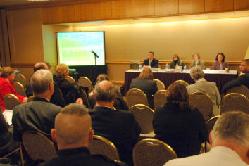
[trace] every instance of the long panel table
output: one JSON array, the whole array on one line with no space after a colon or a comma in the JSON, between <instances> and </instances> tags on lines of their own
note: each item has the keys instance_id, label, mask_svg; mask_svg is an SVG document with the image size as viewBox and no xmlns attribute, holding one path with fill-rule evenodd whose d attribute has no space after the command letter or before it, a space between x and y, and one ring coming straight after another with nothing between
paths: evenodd
<instances>
[{"instance_id":1,"label":"long panel table","mask_svg":"<svg viewBox=\"0 0 249 166\"><path fill-rule=\"evenodd\" d=\"M154 77L162 81L165 85L167 87L172 83L177 80L182 79L180 80L184 80L189 83L194 83L189 74L190 70L187 70L177 71L169 69L165 70L159 69L152 69ZM221 90L225 83L226 83L236 78L238 74L237 70L232 70L228 71L222 70L204 70L205 75L205 79L212 82L215 82L219 90L221 91ZM125 91L127 91L128 90L132 79L138 77L138 76L141 71L142 70L127 70L125 73Z\"/></svg>"}]
</instances>

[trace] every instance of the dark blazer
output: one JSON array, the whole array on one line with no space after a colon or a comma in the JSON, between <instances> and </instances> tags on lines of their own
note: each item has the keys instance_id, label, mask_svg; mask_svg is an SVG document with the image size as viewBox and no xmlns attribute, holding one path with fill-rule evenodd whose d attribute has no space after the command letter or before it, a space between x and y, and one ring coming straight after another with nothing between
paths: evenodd
<instances>
[{"instance_id":1,"label":"dark blazer","mask_svg":"<svg viewBox=\"0 0 249 166\"><path fill-rule=\"evenodd\" d=\"M155 137L165 142L171 146L175 151L178 157L185 157L193 155L199 154L201 145L201 143L207 140L208 135L207 130L205 126L205 122L203 117L199 111L189 108L189 107L184 110L180 110L179 104L173 103L175 104L169 102L162 108L156 111L155 112L153 122L154 131L156 135Z\"/></svg>"},{"instance_id":2,"label":"dark blazer","mask_svg":"<svg viewBox=\"0 0 249 166\"><path fill-rule=\"evenodd\" d=\"M228 82L223 86L222 91L223 94L227 92L226 91L234 87L237 87L241 85L245 85L248 89L249 87L249 73L247 73L240 75L237 79L231 80L233 81Z\"/></svg>"},{"instance_id":3,"label":"dark blazer","mask_svg":"<svg viewBox=\"0 0 249 166\"><path fill-rule=\"evenodd\" d=\"M223 70L228 67L228 64L225 62L220 65L218 61L215 61L212 68L214 70Z\"/></svg>"},{"instance_id":4,"label":"dark blazer","mask_svg":"<svg viewBox=\"0 0 249 166\"><path fill-rule=\"evenodd\" d=\"M109 160L109 159L101 155L91 155L88 149L83 147L81 148L77 148L71 149L59 150L57 153L58 155L59 156L51 160L41 164L43 166L117 166L117 164L113 161Z\"/></svg>"},{"instance_id":5,"label":"dark blazer","mask_svg":"<svg viewBox=\"0 0 249 166\"><path fill-rule=\"evenodd\" d=\"M150 79L134 78L136 79L132 79L132 81L130 85L130 88L137 88L142 90L147 96L148 102L151 108L153 108L154 107L153 96L157 91L158 89L155 81L154 81Z\"/></svg>"},{"instance_id":6,"label":"dark blazer","mask_svg":"<svg viewBox=\"0 0 249 166\"><path fill-rule=\"evenodd\" d=\"M129 112L125 111L114 110L106 107L95 107L91 113L90 111L90 114L92 118L93 128L96 135L99 135L104 137L108 139L114 143L118 150L121 160L122 161L126 162L128 165L132 165L132 152L133 146L137 143L139 135L141 131L141 129L138 124L135 120L134 116Z\"/></svg>"},{"instance_id":7,"label":"dark blazer","mask_svg":"<svg viewBox=\"0 0 249 166\"><path fill-rule=\"evenodd\" d=\"M61 107L55 105L42 98L39 98L35 97L32 101L19 105L13 109L13 115L12 121L13 127L13 135L15 140L17 141L21 141L22 134L26 131L40 131L47 135L50 135L51 129L54 128L54 124L55 118L57 114L60 111Z\"/></svg>"},{"instance_id":8,"label":"dark blazer","mask_svg":"<svg viewBox=\"0 0 249 166\"><path fill-rule=\"evenodd\" d=\"M153 68L158 68L158 63L159 63L157 59L153 58L153 59L150 66ZM144 61L144 65L149 65L149 59L145 59Z\"/></svg>"}]
</instances>

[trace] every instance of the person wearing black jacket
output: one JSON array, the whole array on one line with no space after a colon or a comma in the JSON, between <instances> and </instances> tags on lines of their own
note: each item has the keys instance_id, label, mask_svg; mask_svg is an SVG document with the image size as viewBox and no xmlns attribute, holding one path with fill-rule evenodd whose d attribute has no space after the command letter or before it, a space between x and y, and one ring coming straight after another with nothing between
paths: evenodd
<instances>
[{"instance_id":1,"label":"person wearing black jacket","mask_svg":"<svg viewBox=\"0 0 249 166\"><path fill-rule=\"evenodd\" d=\"M148 58L144 60L144 63L142 63L146 66L150 66L152 68L158 68L158 61L155 57L154 59L154 52L150 51L149 53L148 51Z\"/></svg>"}]
</instances>

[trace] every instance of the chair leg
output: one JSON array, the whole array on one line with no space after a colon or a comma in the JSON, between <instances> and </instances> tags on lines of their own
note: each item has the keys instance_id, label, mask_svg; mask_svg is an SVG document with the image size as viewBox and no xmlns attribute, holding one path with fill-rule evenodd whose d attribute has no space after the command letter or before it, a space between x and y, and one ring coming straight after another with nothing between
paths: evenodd
<instances>
[{"instance_id":1,"label":"chair leg","mask_svg":"<svg viewBox=\"0 0 249 166\"><path fill-rule=\"evenodd\" d=\"M22 149L22 145L20 143L20 149L19 147L20 151L19 150L20 154L20 162L21 166L24 166L24 158Z\"/></svg>"}]
</instances>

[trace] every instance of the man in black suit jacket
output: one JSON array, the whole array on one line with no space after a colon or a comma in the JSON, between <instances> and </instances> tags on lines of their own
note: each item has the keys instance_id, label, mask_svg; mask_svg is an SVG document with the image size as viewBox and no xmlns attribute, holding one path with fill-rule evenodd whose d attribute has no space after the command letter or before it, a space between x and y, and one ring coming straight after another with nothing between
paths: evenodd
<instances>
[{"instance_id":1,"label":"man in black suit jacket","mask_svg":"<svg viewBox=\"0 0 249 166\"><path fill-rule=\"evenodd\" d=\"M48 70L38 70L32 75L31 80L31 85L33 90L34 96L34 100L27 103L22 104L14 108L12 121L13 127L13 136L16 141L22 141L22 134L26 131L38 131L50 136L50 130L54 127L54 123L55 117L60 110L62 108L49 102L54 91L54 86L52 73Z\"/></svg>"},{"instance_id":2,"label":"man in black suit jacket","mask_svg":"<svg viewBox=\"0 0 249 166\"><path fill-rule=\"evenodd\" d=\"M53 159L42 164L44 166L103 166L118 166L114 161L112 161L101 155L91 155L88 149L89 144L93 136L93 132L91 123L91 118L88 113L88 110L84 106L79 104L74 103L69 105L62 109L60 113L56 117L55 124L55 128L51 130L51 135L53 140L56 141L58 148L58 153L57 151L58 156Z\"/></svg>"},{"instance_id":3,"label":"man in black suit jacket","mask_svg":"<svg viewBox=\"0 0 249 166\"><path fill-rule=\"evenodd\" d=\"M97 84L94 90L95 95L96 99L96 103L95 107L91 113L92 118L93 122L93 127L96 135L102 136L108 139L114 143L118 150L121 160L125 162L129 165L132 165L132 150L138 139L141 129L136 121L134 117L130 112L117 110L113 106L113 101L115 97L115 88L111 82L105 80Z\"/></svg>"},{"instance_id":4,"label":"man in black suit jacket","mask_svg":"<svg viewBox=\"0 0 249 166\"><path fill-rule=\"evenodd\" d=\"M238 78L227 83L226 83L222 89L222 92L223 94L230 89L234 87L240 86L241 85L245 85L248 89L249 87L249 59L245 59L244 61L243 59L239 67L240 71L244 74L241 74Z\"/></svg>"},{"instance_id":5,"label":"man in black suit jacket","mask_svg":"<svg viewBox=\"0 0 249 166\"><path fill-rule=\"evenodd\" d=\"M158 60L154 58L154 52L150 51L149 53L148 51L148 58L144 60L144 65L151 66L151 68L158 68Z\"/></svg>"}]
</instances>

